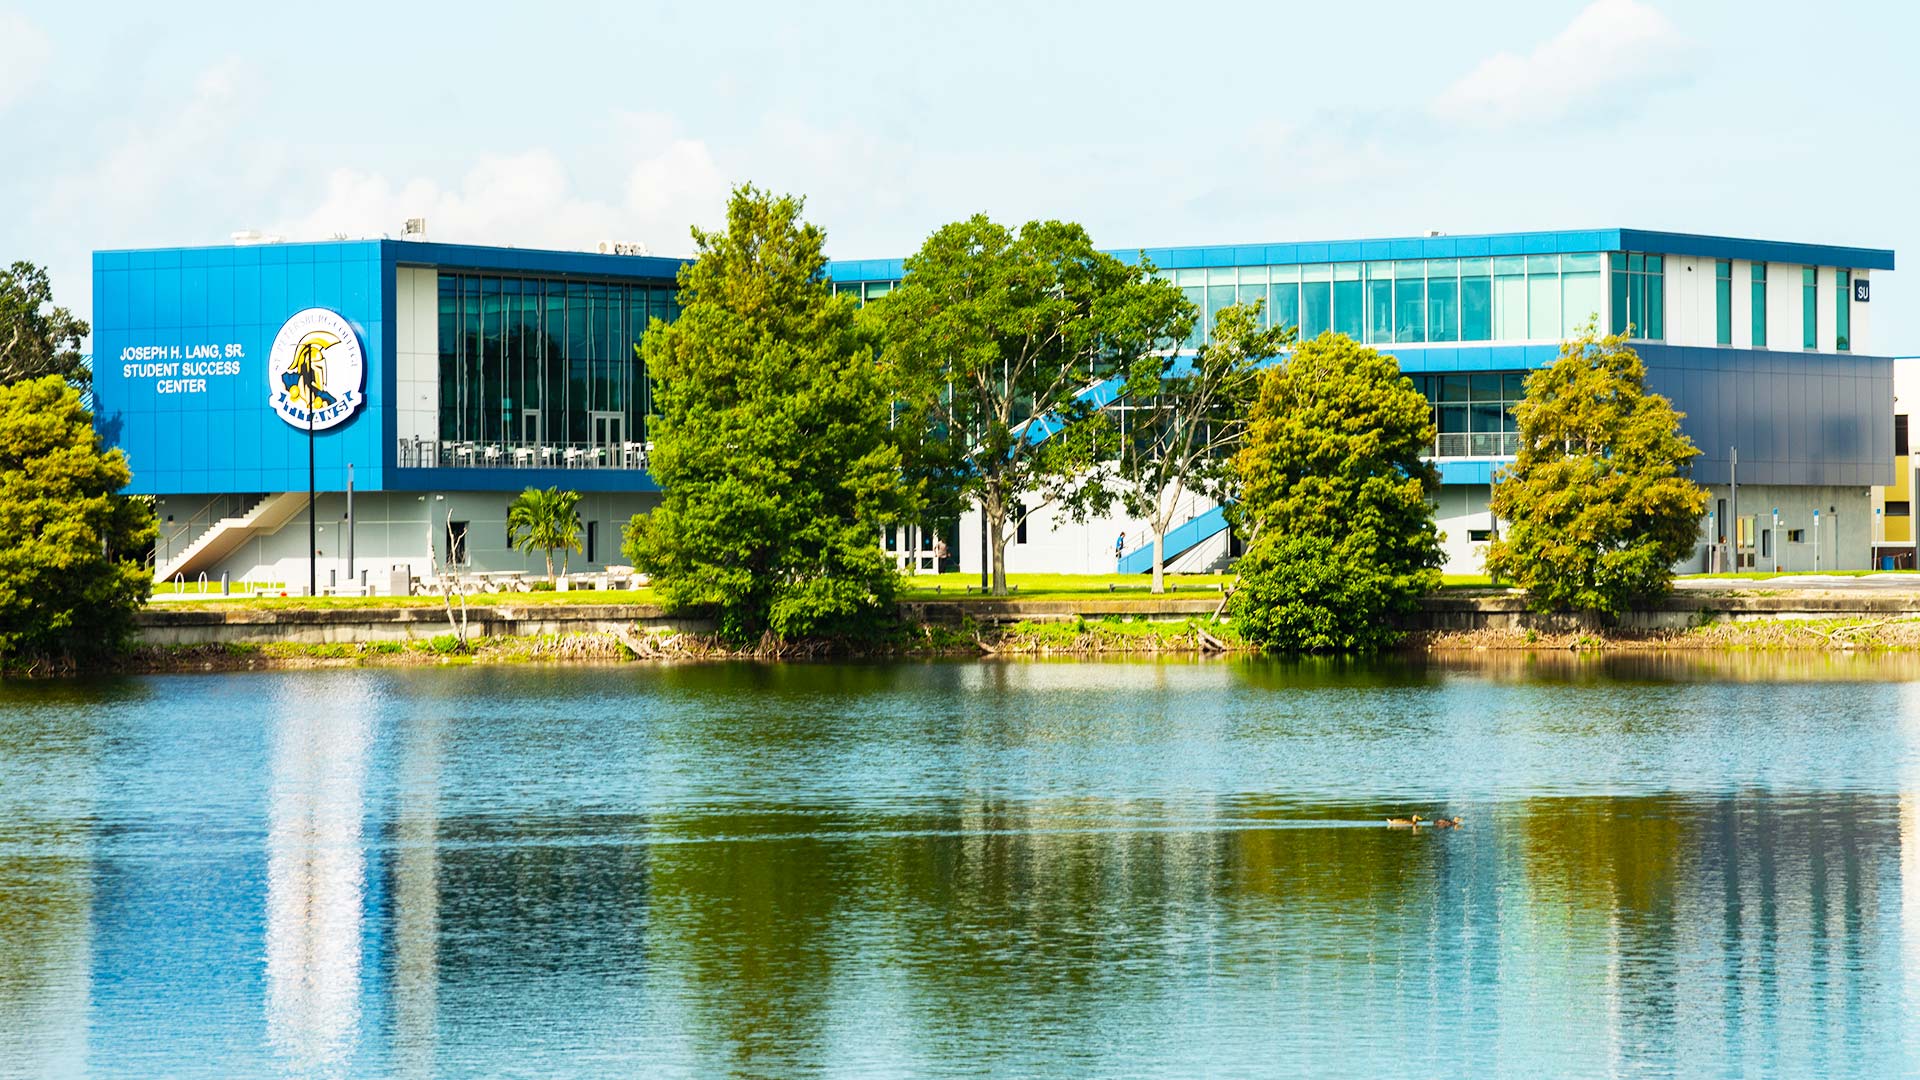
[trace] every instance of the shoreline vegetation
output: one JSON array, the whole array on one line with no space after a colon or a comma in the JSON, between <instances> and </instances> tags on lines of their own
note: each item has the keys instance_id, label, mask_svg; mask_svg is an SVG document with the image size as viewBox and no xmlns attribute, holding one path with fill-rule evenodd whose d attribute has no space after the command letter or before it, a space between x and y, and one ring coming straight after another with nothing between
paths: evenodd
<instances>
[{"instance_id":1,"label":"shoreline vegetation","mask_svg":"<svg viewBox=\"0 0 1920 1080\"><path fill-rule=\"evenodd\" d=\"M899 625L891 635L864 641L824 639L729 649L716 635L660 631L645 634L611 631L473 638L463 647L453 633L412 640L359 643L208 644L134 647L111 669L123 673L188 672L354 667L674 662L918 659L1146 658L1171 655L1193 659L1257 655L1229 623L1202 618L1166 621L1111 616L1058 621L1029 620L1009 624ZM1447 658L1479 654L1593 654L1920 653L1920 613L1889 618L1872 616L1727 622L1670 631L1589 630L1552 633L1510 628L1412 632L1386 656Z\"/></svg>"}]
</instances>

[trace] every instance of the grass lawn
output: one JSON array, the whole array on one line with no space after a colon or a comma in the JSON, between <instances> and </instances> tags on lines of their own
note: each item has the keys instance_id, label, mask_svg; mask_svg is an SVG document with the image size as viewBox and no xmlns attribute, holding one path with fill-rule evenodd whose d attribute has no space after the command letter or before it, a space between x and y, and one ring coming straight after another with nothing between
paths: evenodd
<instances>
[{"instance_id":1,"label":"grass lawn","mask_svg":"<svg viewBox=\"0 0 1920 1080\"><path fill-rule=\"evenodd\" d=\"M201 595L195 586L185 588L181 599L155 600L153 610L327 610L405 607L442 607L440 595L398 597L284 597L220 596L216 591ZM1033 574L1008 574L1011 599L1098 598L1144 598L1150 595L1149 574ZM648 604L658 602L652 588L626 590L546 592L474 593L467 596L468 606L600 604ZM988 598L980 591L978 574L922 574L902 578L901 600L959 600ZM1219 596L1222 586L1234 582L1234 574L1167 574L1168 596ZM1444 575L1443 588L1483 588L1491 586L1489 577L1482 575ZM155 598L176 593L171 582L156 586Z\"/></svg>"}]
</instances>

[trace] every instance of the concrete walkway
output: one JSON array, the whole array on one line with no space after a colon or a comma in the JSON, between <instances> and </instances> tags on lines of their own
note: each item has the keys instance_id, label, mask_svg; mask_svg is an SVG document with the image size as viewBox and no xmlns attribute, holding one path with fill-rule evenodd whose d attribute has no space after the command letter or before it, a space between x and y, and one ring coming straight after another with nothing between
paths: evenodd
<instances>
[{"instance_id":1,"label":"concrete walkway","mask_svg":"<svg viewBox=\"0 0 1920 1080\"><path fill-rule=\"evenodd\" d=\"M1920 573L1896 573L1874 573L1858 576L1808 574L1746 579L1740 578L1686 578L1675 580L1676 589L1692 591L1774 590L1778 589L1846 592L1868 590L1920 593Z\"/></svg>"}]
</instances>

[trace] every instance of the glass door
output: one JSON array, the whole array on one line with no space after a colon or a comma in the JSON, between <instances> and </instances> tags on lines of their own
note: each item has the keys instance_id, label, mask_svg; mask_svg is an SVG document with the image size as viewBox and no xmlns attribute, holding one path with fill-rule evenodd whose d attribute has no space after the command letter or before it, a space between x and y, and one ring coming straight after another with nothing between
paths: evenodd
<instances>
[{"instance_id":1,"label":"glass door","mask_svg":"<svg viewBox=\"0 0 1920 1080\"><path fill-rule=\"evenodd\" d=\"M620 412L595 411L590 414L590 427L593 442L592 452L600 464L618 466L624 463L624 414Z\"/></svg>"}]
</instances>

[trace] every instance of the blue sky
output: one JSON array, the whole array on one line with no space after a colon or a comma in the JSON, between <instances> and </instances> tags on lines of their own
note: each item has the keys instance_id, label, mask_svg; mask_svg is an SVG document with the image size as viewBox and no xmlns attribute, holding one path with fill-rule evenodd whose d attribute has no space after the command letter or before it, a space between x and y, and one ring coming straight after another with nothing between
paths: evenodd
<instances>
[{"instance_id":1,"label":"blue sky","mask_svg":"<svg viewBox=\"0 0 1920 1080\"><path fill-rule=\"evenodd\" d=\"M727 185L741 180L805 194L837 258L907 255L937 225L981 210L1010 223L1041 216L1079 219L1108 247L1622 226L1886 247L1920 259L1920 222L1912 196L1920 83L1907 58L1920 18L1903 4L1641 0L1348 4L1206 3L580 4L338 5L27 5L0 4L0 140L11 160L0 174L0 257L49 264L62 302L87 311L92 248L217 243L247 226L302 239L395 233L406 216L426 216L432 239L565 247L639 240L661 255L686 253L688 224L717 222ZM1901 310L1919 292L1899 272L1876 276L1870 344L1877 353L1920 353L1920 317Z\"/></svg>"}]
</instances>

